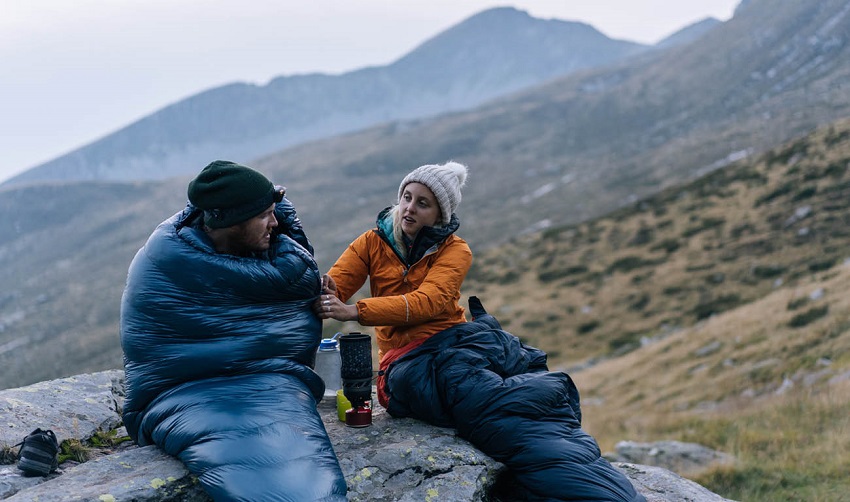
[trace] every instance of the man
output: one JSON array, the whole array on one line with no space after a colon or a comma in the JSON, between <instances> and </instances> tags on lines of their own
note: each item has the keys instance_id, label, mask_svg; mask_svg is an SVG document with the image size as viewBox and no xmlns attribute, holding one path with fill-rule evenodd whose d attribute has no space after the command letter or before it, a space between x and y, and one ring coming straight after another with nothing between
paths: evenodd
<instances>
[{"instance_id":1,"label":"man","mask_svg":"<svg viewBox=\"0 0 850 502\"><path fill-rule=\"evenodd\" d=\"M346 483L316 407L324 389L320 378L310 369L321 337L321 322L309 308L320 292L321 279L310 244L283 187L275 187L264 175L246 166L219 160L207 165L188 186L188 206L158 226L131 262L121 308L121 336L128 393L122 415L129 434L139 446L154 444L182 460L214 500L346 500Z\"/></svg>"}]
</instances>

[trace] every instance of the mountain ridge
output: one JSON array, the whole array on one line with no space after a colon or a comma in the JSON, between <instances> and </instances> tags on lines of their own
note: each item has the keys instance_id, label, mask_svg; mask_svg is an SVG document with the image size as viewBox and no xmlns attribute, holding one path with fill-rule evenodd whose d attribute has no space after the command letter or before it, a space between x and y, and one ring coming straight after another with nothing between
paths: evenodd
<instances>
[{"instance_id":1,"label":"mountain ridge","mask_svg":"<svg viewBox=\"0 0 850 502\"><path fill-rule=\"evenodd\" d=\"M321 269L326 271L352 238L374 225L376 212L394 202L398 180L416 165L454 159L470 164L470 176L459 211L462 235L479 254L527 234L588 220L671 186L728 164L731 152L752 151L752 157L787 135L845 112L850 98L841 80L847 71L843 45L818 53L820 41L828 42L848 24L846 4L834 1L805 5L753 0L743 16L717 27L691 45L606 70L588 70L476 109L428 119L394 122L327 140L300 144L251 164L286 187L314 244ZM18 385L90 369L86 365L120 358L115 338L120 294L131 258L158 223L181 209L186 201L187 175L154 183L60 183L0 188L0 283L8 286L0 295L0 363L9 369L4 385ZM784 72L791 75L819 55L822 69L801 87L778 88L767 100L745 101L730 116L728 98L737 80L712 93L693 87L695 79L714 83L732 73L746 80L753 69L774 67L777 54L790 54ZM32 364L41 352L54 350L54 340L62 341L63 367ZM677 78L662 73L670 67L687 68L690 63L702 71ZM827 88L830 107L819 104L824 95L806 96L805 88ZM832 29L813 46L811 34L824 27L823 19L831 20ZM750 42L753 23L773 34ZM730 47L747 49L741 54L717 56ZM771 16L779 16L774 29L760 24ZM758 120L768 110L774 117L768 124ZM725 66L728 59L748 66ZM608 351L604 339L595 351ZM754 81L769 91L771 82ZM772 79L786 81L779 71ZM680 60L700 56L695 63ZM772 42L787 39L786 47Z\"/></svg>"},{"instance_id":2,"label":"mountain ridge","mask_svg":"<svg viewBox=\"0 0 850 502\"><path fill-rule=\"evenodd\" d=\"M195 165L212 156L252 159L301 142L350 131L387 121L429 116L475 106L490 99L586 67L603 65L647 49L638 43L611 40L584 23L537 19L520 10L504 7L483 11L431 38L406 55L387 66L363 68L337 76L318 74L277 77L264 86L241 83L226 84L183 99L100 139L60 157L34 167L2 183L6 186L54 179L67 181L85 179L113 180L158 179L193 172Z\"/></svg>"},{"instance_id":3,"label":"mountain ridge","mask_svg":"<svg viewBox=\"0 0 850 502\"><path fill-rule=\"evenodd\" d=\"M468 112L445 115L433 119L391 124L335 138L332 149L319 147L328 159L315 161L318 151L304 145L258 160L257 164L274 173L296 177L308 189L319 189L309 178L300 178L290 166L311 165L311 172L339 168L348 178L339 191L323 185L320 189L338 199L355 180L387 175L401 177L409 165L454 159L481 169L486 175L471 179L464 196L480 214L500 214L500 225L488 225L462 207L460 211L466 218L466 235L489 245L505 241L499 228L515 232L588 219L669 186L708 172L742 156L752 155L850 114L850 95L846 86L848 45L845 30L850 23L845 3L833 0L812 6L793 3L766 1L752 3L742 14L700 37L696 43L673 48L656 57L646 57L607 68L578 72L528 91L501 98ZM502 200L487 195L502 192L505 186L519 199L523 210L504 212ZM357 144L381 145L381 149L357 148ZM310 207L311 211L325 212L325 207ZM819 65L807 71L813 60Z\"/></svg>"}]
</instances>

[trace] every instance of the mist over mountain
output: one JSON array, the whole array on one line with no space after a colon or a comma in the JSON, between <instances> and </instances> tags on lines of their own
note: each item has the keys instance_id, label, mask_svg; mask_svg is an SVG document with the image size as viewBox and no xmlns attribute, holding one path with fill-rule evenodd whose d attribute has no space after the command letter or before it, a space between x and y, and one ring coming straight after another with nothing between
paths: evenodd
<instances>
[{"instance_id":1,"label":"mist over mountain","mask_svg":"<svg viewBox=\"0 0 850 502\"><path fill-rule=\"evenodd\" d=\"M302 202L307 220L317 226L333 221L329 254L340 253L352 234L374 222L375 208L393 203L394 185L414 166L452 159L468 163L472 169L460 211L463 235L476 247L491 247L520 234L594 217L675 184L684 182L803 134L850 114L849 5L839 0L812 3L755 1L739 15L688 44L600 69L582 71L463 113L449 114L431 119L393 123L341 136L329 141L301 145L257 161L255 165L287 182L292 189L322 195ZM344 201L346 218L338 219L339 204L324 204L328 201ZM319 173L336 173L332 183Z\"/></svg>"},{"instance_id":2,"label":"mist over mountain","mask_svg":"<svg viewBox=\"0 0 850 502\"><path fill-rule=\"evenodd\" d=\"M253 159L300 142L351 131L387 121L437 115L441 113L471 108L488 100L578 70L606 65L646 50L647 46L608 38L586 23L537 19L521 11L508 7L486 10L433 37L397 61L387 66L366 68L337 76L318 74L279 77L262 86L238 82L203 92L178 102L90 144L17 175L3 184L7 186L40 181L160 179L193 172L212 158Z\"/></svg>"},{"instance_id":3,"label":"mist over mountain","mask_svg":"<svg viewBox=\"0 0 850 502\"><path fill-rule=\"evenodd\" d=\"M328 139L298 145L250 163L286 187L317 250L319 265L325 271L350 240L373 225L377 211L393 202L400 178L417 165L454 159L470 165L470 178L460 207L461 231L477 255L525 234L586 220L629 205L664 188L693 179L812 131L817 126L850 115L849 4L836 0L808 3L754 0L739 15L686 44L600 69L584 70L470 110L424 119L398 121ZM120 296L129 262L156 224L183 207L189 175L156 182L72 182L0 188L0 284L0 364L4 369L0 386L10 386L121 365L117 326ZM553 364L574 364L571 353L552 357ZM206 161L192 165L195 173ZM605 351L605 339L595 349Z\"/></svg>"},{"instance_id":4,"label":"mist over mountain","mask_svg":"<svg viewBox=\"0 0 850 502\"><path fill-rule=\"evenodd\" d=\"M550 368L568 371L582 392L583 425L607 451L622 439L693 441L736 456L736 462L690 478L733 500L845 500L850 488L850 420L850 125L850 1L744 0L730 22L698 22L654 46L601 66L586 67L445 114L396 119L329 138L318 138L254 159L235 157L285 184L325 271L354 237L373 226L378 210L395 202L399 180L415 166L454 159L471 168L459 210L460 230L476 255L461 294L478 296L507 330L547 352ZM185 205L187 182L209 159L192 162L189 173L157 181L59 181L0 185L0 388L122 366L118 327L120 298L130 260L156 225ZM430 75L409 61L462 66L477 59L470 29L456 34L469 50L440 51L426 44L398 62L412 86ZM510 76L491 66L486 74L465 74L463 92L486 94L496 79ZM279 85L326 81L332 76L281 77ZM356 324L323 323L325 334L355 329ZM209 92L230 108L228 87ZM453 83L440 80L441 92L455 97ZM364 76L389 71L387 67L362 70Z\"/></svg>"}]
</instances>

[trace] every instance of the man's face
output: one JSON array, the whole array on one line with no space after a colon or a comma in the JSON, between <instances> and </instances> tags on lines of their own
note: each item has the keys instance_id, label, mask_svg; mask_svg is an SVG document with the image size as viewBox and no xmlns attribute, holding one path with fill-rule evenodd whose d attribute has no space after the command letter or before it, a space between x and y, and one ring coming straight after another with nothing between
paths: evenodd
<instances>
[{"instance_id":1,"label":"man's face","mask_svg":"<svg viewBox=\"0 0 850 502\"><path fill-rule=\"evenodd\" d=\"M268 250L270 246L271 233L278 224L274 214L275 204L273 203L262 213L242 223L226 228L226 246L232 254L242 255L246 255L252 252L262 252Z\"/></svg>"}]
</instances>

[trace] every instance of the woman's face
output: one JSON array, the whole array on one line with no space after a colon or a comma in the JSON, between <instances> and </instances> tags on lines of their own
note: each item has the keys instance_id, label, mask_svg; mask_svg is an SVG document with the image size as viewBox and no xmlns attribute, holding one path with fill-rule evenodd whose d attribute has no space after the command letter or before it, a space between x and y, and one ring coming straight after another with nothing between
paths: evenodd
<instances>
[{"instance_id":1,"label":"woman's face","mask_svg":"<svg viewBox=\"0 0 850 502\"><path fill-rule=\"evenodd\" d=\"M401 218L401 226L403 233L412 239L425 226L434 226L441 217L439 205L434 195L428 187L420 183L413 182L406 185L399 203L399 210Z\"/></svg>"}]
</instances>

